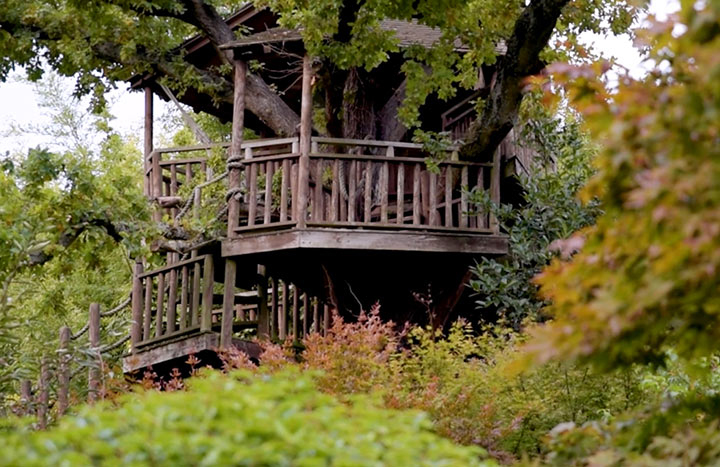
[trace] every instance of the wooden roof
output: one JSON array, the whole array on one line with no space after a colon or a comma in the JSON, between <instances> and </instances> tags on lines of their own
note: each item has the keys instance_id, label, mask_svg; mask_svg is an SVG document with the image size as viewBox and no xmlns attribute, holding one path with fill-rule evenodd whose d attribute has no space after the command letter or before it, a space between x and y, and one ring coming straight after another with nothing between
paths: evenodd
<instances>
[{"instance_id":1,"label":"wooden roof","mask_svg":"<svg viewBox=\"0 0 720 467\"><path fill-rule=\"evenodd\" d=\"M394 19L381 20L380 27L383 31L393 31L400 47L405 48L415 45L429 48L436 44L441 38L443 32L439 29L420 24L414 19L410 21ZM277 27L249 35L234 41L221 45L220 49L229 49L245 47L253 45L267 44L281 42L291 42L302 41L302 30ZM456 50L463 52L469 50L457 40L455 44Z\"/></svg>"}]
</instances>

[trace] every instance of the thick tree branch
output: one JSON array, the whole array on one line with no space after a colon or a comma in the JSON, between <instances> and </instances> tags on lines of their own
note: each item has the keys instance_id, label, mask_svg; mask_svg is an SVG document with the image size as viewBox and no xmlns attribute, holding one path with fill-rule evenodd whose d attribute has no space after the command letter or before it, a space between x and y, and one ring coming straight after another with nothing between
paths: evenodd
<instances>
[{"instance_id":1,"label":"thick tree branch","mask_svg":"<svg viewBox=\"0 0 720 467\"><path fill-rule=\"evenodd\" d=\"M404 80L379 112L378 119L380 138L387 141L396 141L402 139L408 129L403 124L398 117L398 110L405 98L406 92L407 80Z\"/></svg>"},{"instance_id":2,"label":"thick tree branch","mask_svg":"<svg viewBox=\"0 0 720 467\"><path fill-rule=\"evenodd\" d=\"M95 217L83 216L78 222L70 226L60 234L56 244L64 249L69 247L83 232L92 227L99 227L104 229L108 236L110 236L114 241L119 243L123 239L121 232L129 230L128 226L113 223L111 220L101 217ZM55 255L42 249L41 251L30 253L27 266L39 266L53 259Z\"/></svg>"},{"instance_id":3,"label":"thick tree branch","mask_svg":"<svg viewBox=\"0 0 720 467\"><path fill-rule=\"evenodd\" d=\"M533 0L523 11L515 23L512 35L507 43L507 53L498 61L497 79L486 102L481 116L472 127L466 144L461 151L462 157L466 159L490 160L499 145L516 123L521 102L526 78L540 72L546 66L539 58L540 53L547 45L563 8L570 0Z\"/></svg>"}]
</instances>

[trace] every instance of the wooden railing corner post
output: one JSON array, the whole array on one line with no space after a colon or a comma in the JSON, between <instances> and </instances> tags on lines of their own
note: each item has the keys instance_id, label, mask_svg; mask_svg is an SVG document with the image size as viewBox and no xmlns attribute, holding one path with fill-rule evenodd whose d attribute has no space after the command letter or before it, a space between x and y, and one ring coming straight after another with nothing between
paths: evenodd
<instances>
[{"instance_id":1,"label":"wooden railing corner post","mask_svg":"<svg viewBox=\"0 0 720 467\"><path fill-rule=\"evenodd\" d=\"M30 380L26 379L22 379L20 382L20 401L23 415L30 415L32 412L33 401L32 400L32 384Z\"/></svg>"},{"instance_id":2,"label":"wooden railing corner post","mask_svg":"<svg viewBox=\"0 0 720 467\"><path fill-rule=\"evenodd\" d=\"M58 416L62 416L68 408L69 400L69 384L70 378L68 362L69 363L68 347L71 335L70 327L66 326L62 326L59 331L58 367L57 374L58 383L57 402L57 410Z\"/></svg>"},{"instance_id":3,"label":"wooden railing corner post","mask_svg":"<svg viewBox=\"0 0 720 467\"><path fill-rule=\"evenodd\" d=\"M131 352L136 354L137 348L137 344L141 341L143 326L143 282L141 276L143 272L143 265L141 261L136 261L134 268L131 303L132 314L131 333Z\"/></svg>"},{"instance_id":4,"label":"wooden railing corner post","mask_svg":"<svg viewBox=\"0 0 720 467\"><path fill-rule=\"evenodd\" d=\"M88 376L88 402L92 403L99 399L101 362L99 351L100 331L100 305L97 303L91 303L89 310L89 326L88 330L89 338L90 350L93 356L93 364L90 366Z\"/></svg>"},{"instance_id":5,"label":"wooden railing corner post","mask_svg":"<svg viewBox=\"0 0 720 467\"><path fill-rule=\"evenodd\" d=\"M38 385L37 417L39 430L45 429L47 425L49 402L49 368L47 360L44 356L41 361Z\"/></svg>"}]
</instances>

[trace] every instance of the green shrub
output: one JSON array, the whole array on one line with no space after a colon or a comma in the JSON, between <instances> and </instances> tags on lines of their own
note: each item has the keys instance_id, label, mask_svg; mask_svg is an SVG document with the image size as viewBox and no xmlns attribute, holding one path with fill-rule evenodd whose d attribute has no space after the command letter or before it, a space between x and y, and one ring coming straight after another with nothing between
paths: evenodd
<instances>
[{"instance_id":1,"label":"green shrub","mask_svg":"<svg viewBox=\"0 0 720 467\"><path fill-rule=\"evenodd\" d=\"M213 371L188 380L187 391L165 392L149 391L123 396L114 407L106 403L81 409L78 415L64 418L58 426L45 432L31 432L22 428L11 431L0 431L0 464L9 466L82 465L209 465L298 466L337 465L341 466L392 465L462 466L483 464L480 449L457 446L431 432L431 424L424 415L416 411L402 411L379 408L370 396L357 396L343 404L332 396L319 392L310 376L291 369L284 369L273 375L236 371L226 375Z\"/></svg>"}]
</instances>

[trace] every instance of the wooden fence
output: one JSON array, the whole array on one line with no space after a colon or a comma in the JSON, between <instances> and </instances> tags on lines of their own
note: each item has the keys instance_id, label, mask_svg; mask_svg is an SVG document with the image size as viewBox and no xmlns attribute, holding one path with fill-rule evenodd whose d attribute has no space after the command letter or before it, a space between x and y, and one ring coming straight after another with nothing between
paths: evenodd
<instances>
[{"instance_id":1,"label":"wooden fence","mask_svg":"<svg viewBox=\"0 0 720 467\"><path fill-rule=\"evenodd\" d=\"M87 401L92 403L99 398L103 390L103 355L128 343L129 336L121 338L114 343L100 345L101 318L115 315L127 308L131 301L129 298L110 311L102 312L99 303L90 304L88 321L84 327L74 334L68 326L61 327L59 331L59 340L56 359L45 357L41 358L38 381L34 387L30 380L20 380L20 412L27 415L36 414L38 428L43 429L47 426L51 407L55 407L57 417L61 416L66 412L70 402L70 382L82 371L88 371ZM71 348L71 342L80 340L86 333L88 336L87 347ZM73 369L75 362L73 356L77 357L80 352L90 359ZM51 395L55 395L55 399L51 400Z\"/></svg>"}]
</instances>

